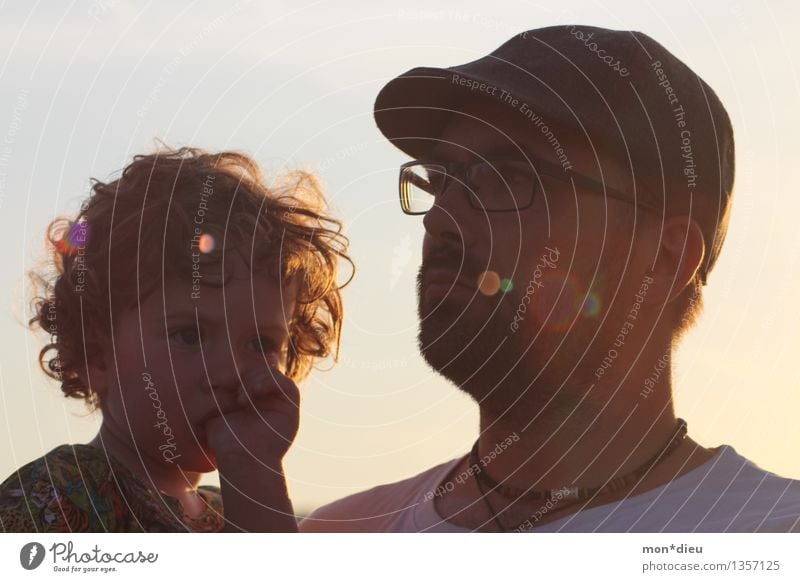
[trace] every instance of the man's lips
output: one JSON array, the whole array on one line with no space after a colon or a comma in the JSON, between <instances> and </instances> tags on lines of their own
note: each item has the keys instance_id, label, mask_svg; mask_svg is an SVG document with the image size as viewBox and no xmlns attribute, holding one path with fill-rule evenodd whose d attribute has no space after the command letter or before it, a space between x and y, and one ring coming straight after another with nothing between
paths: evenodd
<instances>
[{"instance_id":1,"label":"man's lips","mask_svg":"<svg viewBox=\"0 0 800 582\"><path fill-rule=\"evenodd\" d=\"M471 295L475 293L477 289L476 282L470 280L465 276L449 269L428 269L423 278L423 286L425 293L441 294L445 294L449 295L453 293L469 294Z\"/></svg>"}]
</instances>

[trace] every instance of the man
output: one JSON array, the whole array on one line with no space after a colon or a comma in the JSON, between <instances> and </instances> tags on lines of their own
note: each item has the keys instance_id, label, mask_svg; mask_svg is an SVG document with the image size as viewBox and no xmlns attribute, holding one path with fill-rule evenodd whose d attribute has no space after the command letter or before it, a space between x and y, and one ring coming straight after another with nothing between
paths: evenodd
<instances>
[{"instance_id":1,"label":"man","mask_svg":"<svg viewBox=\"0 0 800 582\"><path fill-rule=\"evenodd\" d=\"M480 437L470 453L401 482L377 487L320 508L301 523L300 531L673 531L800 531L800 483L763 471L727 445L709 449L694 441L673 411L670 368L673 349L702 307L702 289L718 257L727 229L734 175L734 140L728 114L712 89L666 49L644 34L580 26L558 26L521 33L484 58L453 68L416 68L387 83L376 99L375 118L384 135L415 160L401 168L400 195L404 212L424 215L425 238L419 280L420 347L427 363L480 404Z\"/></svg>"}]
</instances>

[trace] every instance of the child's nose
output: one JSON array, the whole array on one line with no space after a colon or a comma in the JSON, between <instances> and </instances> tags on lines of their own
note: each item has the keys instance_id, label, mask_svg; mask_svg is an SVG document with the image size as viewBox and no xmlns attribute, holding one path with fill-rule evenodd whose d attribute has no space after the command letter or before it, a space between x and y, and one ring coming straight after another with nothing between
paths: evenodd
<instances>
[{"instance_id":1,"label":"child's nose","mask_svg":"<svg viewBox=\"0 0 800 582\"><path fill-rule=\"evenodd\" d=\"M241 376L244 371L240 362L235 361L229 354L216 354L215 356L206 358L206 364L208 379L211 389L215 391L235 393L238 389L241 382Z\"/></svg>"},{"instance_id":2,"label":"child's nose","mask_svg":"<svg viewBox=\"0 0 800 582\"><path fill-rule=\"evenodd\" d=\"M257 365L251 362L245 366L231 367L227 372L223 373L219 371L213 372L209 371L209 376L211 388L216 394L224 393L236 395L241 387L242 383L248 381L255 381L265 375L270 375L268 368L274 368L282 373L280 363L277 355L267 356L267 365L263 360Z\"/></svg>"},{"instance_id":3,"label":"child's nose","mask_svg":"<svg viewBox=\"0 0 800 582\"><path fill-rule=\"evenodd\" d=\"M282 355L276 349L263 352L258 352L245 345L232 354L230 349L206 352L205 361L209 382L212 389L233 391L238 390L243 378L254 370L263 370L268 367L275 368L282 372L283 364Z\"/></svg>"}]
</instances>

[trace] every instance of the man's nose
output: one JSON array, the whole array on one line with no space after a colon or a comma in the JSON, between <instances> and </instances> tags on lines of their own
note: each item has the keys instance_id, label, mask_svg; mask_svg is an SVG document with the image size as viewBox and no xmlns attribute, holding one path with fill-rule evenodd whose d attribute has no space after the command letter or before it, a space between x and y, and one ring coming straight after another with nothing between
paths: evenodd
<instances>
[{"instance_id":1,"label":"man's nose","mask_svg":"<svg viewBox=\"0 0 800 582\"><path fill-rule=\"evenodd\" d=\"M475 229L469 226L477 213L469 203L468 198L470 194L459 180L451 178L446 189L436 197L433 207L424 215L423 224L427 233L437 238L448 240L467 246L472 233Z\"/></svg>"}]
</instances>

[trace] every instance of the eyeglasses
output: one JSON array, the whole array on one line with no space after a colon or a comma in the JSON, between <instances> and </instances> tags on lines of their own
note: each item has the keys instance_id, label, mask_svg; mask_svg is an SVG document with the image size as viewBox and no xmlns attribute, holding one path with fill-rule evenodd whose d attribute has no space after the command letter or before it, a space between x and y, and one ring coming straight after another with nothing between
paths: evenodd
<instances>
[{"instance_id":1,"label":"eyeglasses","mask_svg":"<svg viewBox=\"0 0 800 582\"><path fill-rule=\"evenodd\" d=\"M400 167L399 185L400 201L403 212L409 215L421 215L426 213L435 205L437 197L444 193L452 183L451 179L467 192L469 203L475 209L490 212L506 212L519 211L530 207L541 184L540 175L546 175L575 185L576 189L584 189L637 205L661 215L662 209L642 201L635 202L630 195L605 185L601 182L580 174L573 173L567 174L560 165L536 159L528 161L496 160L484 160L469 162L410 161Z\"/></svg>"}]
</instances>

